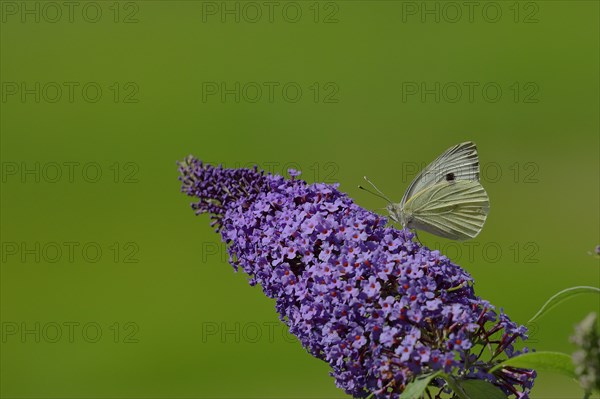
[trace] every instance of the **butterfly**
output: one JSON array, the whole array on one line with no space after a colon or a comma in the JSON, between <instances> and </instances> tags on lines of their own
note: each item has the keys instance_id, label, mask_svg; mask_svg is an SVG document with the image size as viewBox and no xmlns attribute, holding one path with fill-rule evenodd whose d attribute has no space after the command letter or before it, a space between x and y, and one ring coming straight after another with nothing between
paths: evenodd
<instances>
[{"instance_id":1,"label":"butterfly","mask_svg":"<svg viewBox=\"0 0 600 399\"><path fill-rule=\"evenodd\" d=\"M374 193L361 186L358 187L384 199L389 203L386 208L394 222L401 224L403 228L425 231L435 235L454 240L465 240L474 238L480 233L489 212L489 197L480 182L479 160L476 145L472 142L464 142L451 147L420 172L408 187L400 203L392 203L366 176L365 179L379 194Z\"/></svg>"}]
</instances>

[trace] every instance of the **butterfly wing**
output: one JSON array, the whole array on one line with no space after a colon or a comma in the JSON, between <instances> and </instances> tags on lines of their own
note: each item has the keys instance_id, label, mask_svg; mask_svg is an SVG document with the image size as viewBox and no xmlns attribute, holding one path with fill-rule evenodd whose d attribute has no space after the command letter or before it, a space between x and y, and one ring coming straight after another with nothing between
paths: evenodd
<instances>
[{"instance_id":1,"label":"butterfly wing","mask_svg":"<svg viewBox=\"0 0 600 399\"><path fill-rule=\"evenodd\" d=\"M489 211L489 198L483 187L478 181L457 180L437 183L418 192L407 201L404 207L404 213L408 221L407 227L425 231L445 238L457 240L464 240L476 237L482 229Z\"/></svg>"},{"instance_id":2,"label":"butterfly wing","mask_svg":"<svg viewBox=\"0 0 600 399\"><path fill-rule=\"evenodd\" d=\"M420 173L411 183L405 193L400 204L405 204L410 198L427 187L445 181L468 180L479 181L479 160L476 145L472 142L465 142L456 145L448 149L424 169Z\"/></svg>"}]
</instances>

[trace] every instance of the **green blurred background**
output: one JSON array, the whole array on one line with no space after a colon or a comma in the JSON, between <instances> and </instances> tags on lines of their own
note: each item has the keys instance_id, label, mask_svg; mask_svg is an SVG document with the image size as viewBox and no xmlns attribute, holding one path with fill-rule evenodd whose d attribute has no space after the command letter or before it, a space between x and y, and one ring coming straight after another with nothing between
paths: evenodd
<instances>
[{"instance_id":1,"label":"green blurred background","mask_svg":"<svg viewBox=\"0 0 600 399\"><path fill-rule=\"evenodd\" d=\"M345 398L328 375L328 365L309 356L277 320L274 304L228 265L223 249L206 216L196 217L178 187L176 161L189 154L231 167L256 163L278 174L296 166L308 181L336 182L362 206L375 210L385 205L356 187L367 174L389 195L399 199L418 168L455 143L473 139L479 147L484 185L491 199L491 213L482 234L470 243L458 244L422 234L425 245L440 248L475 276L477 293L523 324L556 291L574 285L600 285L600 264L589 252L599 243L599 7L597 1L457 2L351 1L243 2L166 1L49 3L1 1L1 244L1 396L14 398ZM531 345L541 350L573 351L568 339L576 322L600 307L596 297L582 296L563 304L535 326ZM541 372L534 391L534 398L581 398L577 384L560 376Z\"/></svg>"}]
</instances>

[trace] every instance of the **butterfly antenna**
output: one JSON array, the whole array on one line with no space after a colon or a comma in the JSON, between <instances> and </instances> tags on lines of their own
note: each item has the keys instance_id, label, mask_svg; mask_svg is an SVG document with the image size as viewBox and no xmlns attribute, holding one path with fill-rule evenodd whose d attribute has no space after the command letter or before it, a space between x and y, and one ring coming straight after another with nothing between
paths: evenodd
<instances>
[{"instance_id":1,"label":"butterfly antenna","mask_svg":"<svg viewBox=\"0 0 600 399\"><path fill-rule=\"evenodd\" d=\"M380 195L372 191L367 189L364 187L360 185L358 185L358 188L367 192L373 195L383 199L387 201L389 201L388 199L383 196Z\"/></svg>"},{"instance_id":2,"label":"butterfly antenna","mask_svg":"<svg viewBox=\"0 0 600 399\"><path fill-rule=\"evenodd\" d=\"M379 197L384 199L390 203L392 203L392 201L380 190L365 176L364 177L365 181L367 181L376 191L379 195L378 195ZM364 190L369 192L369 191L363 188ZM372 193L376 195L378 194Z\"/></svg>"}]
</instances>

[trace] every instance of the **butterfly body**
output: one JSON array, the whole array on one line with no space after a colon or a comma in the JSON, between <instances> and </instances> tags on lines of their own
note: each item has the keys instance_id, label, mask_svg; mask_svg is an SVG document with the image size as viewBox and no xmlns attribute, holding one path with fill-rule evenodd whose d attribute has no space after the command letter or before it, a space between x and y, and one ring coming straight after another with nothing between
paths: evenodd
<instances>
[{"instance_id":1,"label":"butterfly body","mask_svg":"<svg viewBox=\"0 0 600 399\"><path fill-rule=\"evenodd\" d=\"M401 224L403 228L410 228L409 225L412 221L412 215L405 212L401 204L390 203L386 208L389 213L391 219L396 223Z\"/></svg>"}]
</instances>

